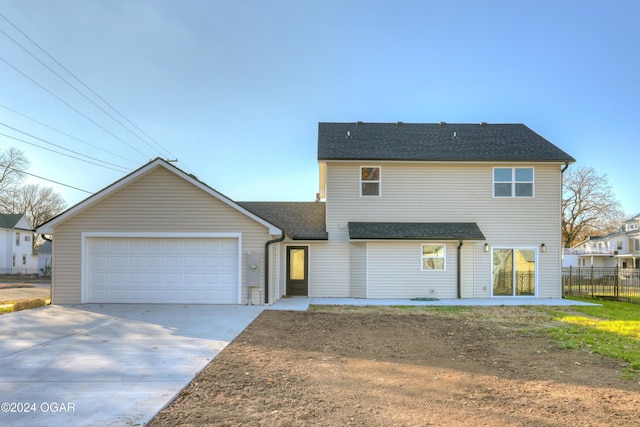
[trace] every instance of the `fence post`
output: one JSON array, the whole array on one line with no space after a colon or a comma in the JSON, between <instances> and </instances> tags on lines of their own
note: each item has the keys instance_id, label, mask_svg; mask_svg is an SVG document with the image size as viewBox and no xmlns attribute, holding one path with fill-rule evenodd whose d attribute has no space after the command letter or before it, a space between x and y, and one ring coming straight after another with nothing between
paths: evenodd
<instances>
[{"instance_id":1,"label":"fence post","mask_svg":"<svg viewBox=\"0 0 640 427\"><path fill-rule=\"evenodd\" d=\"M593 263L590 268L590 282L591 292L591 296L593 299L595 292L594 274L594 270Z\"/></svg>"},{"instance_id":2,"label":"fence post","mask_svg":"<svg viewBox=\"0 0 640 427\"><path fill-rule=\"evenodd\" d=\"M619 274L618 268L619 268L616 264L614 271L615 275L614 282L614 295L616 300L619 300L619 277L618 272Z\"/></svg>"}]
</instances>

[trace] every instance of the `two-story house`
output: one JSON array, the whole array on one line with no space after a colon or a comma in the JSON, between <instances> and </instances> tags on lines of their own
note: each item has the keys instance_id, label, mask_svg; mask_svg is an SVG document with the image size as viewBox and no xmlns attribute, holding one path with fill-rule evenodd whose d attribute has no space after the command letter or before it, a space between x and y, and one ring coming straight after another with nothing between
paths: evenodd
<instances>
[{"instance_id":1,"label":"two-story house","mask_svg":"<svg viewBox=\"0 0 640 427\"><path fill-rule=\"evenodd\" d=\"M563 267L580 267L611 268L616 267L625 269L630 268L636 269L640 268L640 234L639 230L640 220L640 215L637 215L624 221L620 228L615 232L602 236L591 236L586 240L579 243L570 248L564 250Z\"/></svg>"},{"instance_id":2,"label":"two-story house","mask_svg":"<svg viewBox=\"0 0 640 427\"><path fill-rule=\"evenodd\" d=\"M53 235L53 303L63 304L92 302L221 303L274 302L284 296L383 298L561 298L561 211L562 173L575 159L522 124L425 124L356 122L352 123L320 123L318 132L319 192L316 202L236 202L165 161L156 159L39 227L39 232Z\"/></svg>"},{"instance_id":3,"label":"two-story house","mask_svg":"<svg viewBox=\"0 0 640 427\"><path fill-rule=\"evenodd\" d=\"M29 223L24 214L0 214L0 274L33 274L37 272L37 257L33 252L33 231Z\"/></svg>"}]
</instances>

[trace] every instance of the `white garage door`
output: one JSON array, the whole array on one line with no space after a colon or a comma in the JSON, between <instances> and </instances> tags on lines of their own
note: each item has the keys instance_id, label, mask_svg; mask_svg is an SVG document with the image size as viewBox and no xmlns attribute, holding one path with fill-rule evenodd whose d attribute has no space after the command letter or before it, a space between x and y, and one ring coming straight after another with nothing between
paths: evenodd
<instances>
[{"instance_id":1,"label":"white garage door","mask_svg":"<svg viewBox=\"0 0 640 427\"><path fill-rule=\"evenodd\" d=\"M92 237L87 239L87 303L179 303L202 304L237 304L239 288L238 261L238 238L132 238Z\"/></svg>"}]
</instances>

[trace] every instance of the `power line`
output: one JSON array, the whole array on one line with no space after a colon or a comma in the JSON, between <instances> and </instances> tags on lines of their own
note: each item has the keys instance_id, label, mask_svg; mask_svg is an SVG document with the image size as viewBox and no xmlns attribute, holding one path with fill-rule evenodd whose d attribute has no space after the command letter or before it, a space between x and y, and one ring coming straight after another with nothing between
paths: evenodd
<instances>
[{"instance_id":1,"label":"power line","mask_svg":"<svg viewBox=\"0 0 640 427\"><path fill-rule=\"evenodd\" d=\"M177 157L144 131L98 94L50 54L12 22L0 12L1 17L49 58L101 101L130 124L147 138L155 144L171 157ZM28 50L2 30L1 31L10 39L28 53L39 62L93 104L139 139L152 148L148 142L143 140L140 136L132 131L122 123L94 102L45 64Z\"/></svg>"},{"instance_id":2,"label":"power line","mask_svg":"<svg viewBox=\"0 0 640 427\"><path fill-rule=\"evenodd\" d=\"M147 155L135 147L113 133L89 117L55 94L26 74L10 63L4 58L0 57L0 61L4 62L6 64L24 77L26 78L57 99L71 109L107 133L125 144L135 151L143 156L148 157Z\"/></svg>"},{"instance_id":3,"label":"power line","mask_svg":"<svg viewBox=\"0 0 640 427\"><path fill-rule=\"evenodd\" d=\"M89 159L97 161L115 167L126 170L131 170L124 167L99 159L92 157L70 149L68 149L59 145L38 137L29 133L20 130L4 123L0 122L0 125L35 139L41 141L45 143L77 155L85 157Z\"/></svg>"},{"instance_id":4,"label":"power line","mask_svg":"<svg viewBox=\"0 0 640 427\"><path fill-rule=\"evenodd\" d=\"M115 169L111 167L90 161L77 157L56 151L57 150L50 149L22 139L6 134L0 132L0 136L4 136L11 139L48 151L61 155L78 160L91 164L118 172L122 172L122 170ZM125 168L119 167L123 170ZM89 156L84 156L87 157Z\"/></svg>"},{"instance_id":5,"label":"power line","mask_svg":"<svg viewBox=\"0 0 640 427\"><path fill-rule=\"evenodd\" d=\"M33 174L23 171L16 169L6 165L0 164L0 167L3 167L12 170L16 172L34 177L40 179L59 185L66 187L83 192L90 194L94 194L94 193L83 189L66 184L46 178Z\"/></svg>"},{"instance_id":6,"label":"power line","mask_svg":"<svg viewBox=\"0 0 640 427\"><path fill-rule=\"evenodd\" d=\"M76 137L67 133L47 124L17 111L0 103L0 107L12 112L36 123L40 125L48 128L65 136L73 139L103 152L119 158L125 160L129 161L131 160L119 154L108 151L101 147L84 140Z\"/></svg>"}]
</instances>

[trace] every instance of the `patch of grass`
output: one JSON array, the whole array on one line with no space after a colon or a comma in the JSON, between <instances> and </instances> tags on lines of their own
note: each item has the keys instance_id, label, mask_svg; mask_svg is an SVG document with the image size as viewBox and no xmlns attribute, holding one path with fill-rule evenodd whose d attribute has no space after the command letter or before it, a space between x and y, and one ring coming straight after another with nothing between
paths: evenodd
<instances>
[{"instance_id":1,"label":"patch of grass","mask_svg":"<svg viewBox=\"0 0 640 427\"><path fill-rule=\"evenodd\" d=\"M21 300L17 302L13 305L13 311L19 311L33 308L42 307L47 305L47 303L44 299L36 298L37 299Z\"/></svg>"},{"instance_id":2,"label":"patch of grass","mask_svg":"<svg viewBox=\"0 0 640 427\"><path fill-rule=\"evenodd\" d=\"M591 299L578 299L582 301L602 304L602 307L593 307L575 306L568 308L538 308L552 315L554 320L562 322L563 326L543 329L544 332L559 340L564 348L583 349L595 353L625 361L628 365L625 371L625 376L631 378L640 376L640 305L622 302Z\"/></svg>"}]
</instances>

